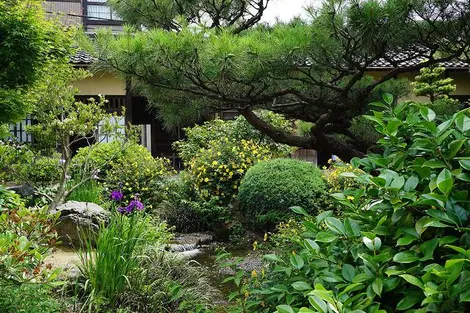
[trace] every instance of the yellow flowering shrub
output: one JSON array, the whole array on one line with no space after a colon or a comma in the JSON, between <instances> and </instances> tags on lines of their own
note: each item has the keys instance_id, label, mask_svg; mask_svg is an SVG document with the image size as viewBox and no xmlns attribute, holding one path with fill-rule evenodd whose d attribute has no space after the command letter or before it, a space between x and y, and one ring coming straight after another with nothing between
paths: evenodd
<instances>
[{"instance_id":1,"label":"yellow flowering shrub","mask_svg":"<svg viewBox=\"0 0 470 313\"><path fill-rule=\"evenodd\" d=\"M137 193L142 202L149 208L151 208L153 200L160 191L159 183L166 177L175 173L174 169L171 166L170 160L163 158L153 158L150 152L144 147L136 143L131 143L124 145L116 141L108 143L102 143L98 146L90 151L88 147L81 148L72 161L78 165L85 163L85 158L88 159L88 168L92 170L97 167L101 170L98 174L99 181L103 181L105 187L109 190L121 189L124 195L124 202L134 198ZM75 176L80 174L79 169L75 169Z\"/></svg>"},{"instance_id":2,"label":"yellow flowering shrub","mask_svg":"<svg viewBox=\"0 0 470 313\"><path fill-rule=\"evenodd\" d=\"M107 174L105 181L105 185L111 190L121 188L125 200L133 199L137 193L140 199L146 204L147 208L151 208L151 201L154 197L159 181L166 177L175 173L174 169L171 166L171 160L164 158L153 158L150 152L144 147L140 145L134 145L126 154L126 156L110 162L111 167Z\"/></svg>"},{"instance_id":3,"label":"yellow flowering shrub","mask_svg":"<svg viewBox=\"0 0 470 313\"><path fill-rule=\"evenodd\" d=\"M360 174L364 172L359 169L355 168L350 164L343 161L339 159L337 161L329 160L328 162L330 166L328 168L324 167L324 178L328 185L330 193L334 193L341 192L347 189L355 188L359 188L359 184L357 182L353 177L349 177L345 176L344 177L345 173L349 173Z\"/></svg>"},{"instance_id":4,"label":"yellow flowering shrub","mask_svg":"<svg viewBox=\"0 0 470 313\"><path fill-rule=\"evenodd\" d=\"M191 177L191 182L196 193L202 200L209 200L211 197L218 196L221 202L226 202L237 195L240 182L246 171L253 165L259 161L263 160L267 160L273 157L273 152L267 147L259 145L253 141L243 139L239 140L232 138L224 137L217 140L211 140L208 145L209 148L200 148L187 165L187 172Z\"/></svg>"}]
</instances>

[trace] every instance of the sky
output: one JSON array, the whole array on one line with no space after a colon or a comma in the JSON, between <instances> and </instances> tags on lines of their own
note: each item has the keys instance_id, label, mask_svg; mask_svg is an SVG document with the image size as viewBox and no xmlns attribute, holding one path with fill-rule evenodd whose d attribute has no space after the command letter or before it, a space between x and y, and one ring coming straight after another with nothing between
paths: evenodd
<instances>
[{"instance_id":1,"label":"sky","mask_svg":"<svg viewBox=\"0 0 470 313\"><path fill-rule=\"evenodd\" d=\"M300 15L305 14L305 10L302 8L310 4L317 5L321 3L321 0L271 0L272 2L268 4L268 7L264 14L262 21L269 22L273 22L278 18L282 21L289 21L292 17Z\"/></svg>"}]
</instances>

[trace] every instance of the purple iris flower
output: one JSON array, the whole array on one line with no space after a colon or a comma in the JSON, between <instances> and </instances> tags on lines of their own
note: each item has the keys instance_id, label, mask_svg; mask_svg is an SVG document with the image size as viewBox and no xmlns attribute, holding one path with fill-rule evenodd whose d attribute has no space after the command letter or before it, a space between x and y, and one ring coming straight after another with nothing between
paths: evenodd
<instances>
[{"instance_id":1,"label":"purple iris flower","mask_svg":"<svg viewBox=\"0 0 470 313\"><path fill-rule=\"evenodd\" d=\"M138 211L140 211L144 209L144 207L143 203L136 199L134 200L132 200L127 207L128 212L132 212L134 209Z\"/></svg>"},{"instance_id":2,"label":"purple iris flower","mask_svg":"<svg viewBox=\"0 0 470 313\"><path fill-rule=\"evenodd\" d=\"M110 196L111 200L116 201L121 201L123 197L123 193L119 190L115 190L111 192Z\"/></svg>"},{"instance_id":3,"label":"purple iris flower","mask_svg":"<svg viewBox=\"0 0 470 313\"><path fill-rule=\"evenodd\" d=\"M117 209L117 213L118 212L122 214L126 214L127 212L127 207L120 207Z\"/></svg>"}]
</instances>

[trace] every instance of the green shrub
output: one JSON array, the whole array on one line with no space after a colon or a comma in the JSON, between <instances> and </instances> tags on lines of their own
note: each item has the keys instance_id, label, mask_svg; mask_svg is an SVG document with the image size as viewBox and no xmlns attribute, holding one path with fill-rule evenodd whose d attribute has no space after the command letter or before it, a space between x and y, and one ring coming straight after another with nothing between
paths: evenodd
<instances>
[{"instance_id":1,"label":"green shrub","mask_svg":"<svg viewBox=\"0 0 470 313\"><path fill-rule=\"evenodd\" d=\"M240 208L250 216L254 216L266 214L274 214L274 212L286 213L289 212L288 208L294 206L300 206L305 207L314 212L316 212L321 209L326 197L326 185L323 179L321 170L307 162L291 159L274 159L268 161L260 162L249 169L241 182L238 198L240 202Z\"/></svg>"},{"instance_id":2,"label":"green shrub","mask_svg":"<svg viewBox=\"0 0 470 313\"><path fill-rule=\"evenodd\" d=\"M110 163L111 161L119 159L124 156L128 147L133 145L132 144L119 141L113 141L109 143L101 143L93 145L93 147L84 147L79 149L72 160L72 173L74 177L81 175L83 171L88 172L92 172L99 168L100 171L99 176L104 179L109 171L112 167Z\"/></svg>"},{"instance_id":3,"label":"green shrub","mask_svg":"<svg viewBox=\"0 0 470 313\"><path fill-rule=\"evenodd\" d=\"M188 164L187 171L194 189L201 200L206 201L214 197L219 197L221 204L227 204L231 199L236 197L240 182L247 169L260 160L267 160L273 156L269 149L261 146L250 140L235 140L231 138L225 137L221 140L217 140L209 142L211 148L204 148L199 150L192 160Z\"/></svg>"},{"instance_id":4,"label":"green shrub","mask_svg":"<svg viewBox=\"0 0 470 313\"><path fill-rule=\"evenodd\" d=\"M250 279L250 283L243 286L251 296L240 300L253 312L296 312L300 309L306 312L328 312L328 308L340 312L468 312L470 300L470 243L469 236L470 198L468 193L470 178L470 111L467 109L454 114L449 120L436 115L427 104L408 102L393 106L393 96L384 94L384 103L379 104L384 110L367 117L375 123L377 131L383 136L378 143L383 152L350 161L354 168L360 167L365 173L350 173L362 186L333 195L341 209L343 215L335 217L333 211L327 211L313 218L298 207L294 210L307 218L298 229L303 232L286 243L279 253L265 256L268 268L263 276Z\"/></svg>"},{"instance_id":5,"label":"green shrub","mask_svg":"<svg viewBox=\"0 0 470 313\"><path fill-rule=\"evenodd\" d=\"M218 197L214 196L207 201L201 200L193 194L191 181L188 180L186 172L181 172L178 178L171 178L163 181L163 185L158 189L162 190L162 199L153 211L160 218L168 222L169 225L174 226L177 232L194 232L208 230L213 230L219 227L230 219L228 208L219 204L220 202Z\"/></svg>"},{"instance_id":6,"label":"green shrub","mask_svg":"<svg viewBox=\"0 0 470 313\"><path fill-rule=\"evenodd\" d=\"M286 156L292 151L292 147L277 143L267 136L255 129L242 115L232 121L228 121L217 119L205 122L203 125L198 125L184 129L186 137L185 139L174 143L174 146L178 152L184 163L188 164L196 155L200 149L208 149L212 146L211 142L220 140L225 137L235 141L244 140L252 140L264 148L268 148L272 153L280 157ZM285 119L282 115L267 111L262 110L255 112L258 116L271 125L287 133L292 133L293 129L290 121Z\"/></svg>"},{"instance_id":7,"label":"green shrub","mask_svg":"<svg viewBox=\"0 0 470 313\"><path fill-rule=\"evenodd\" d=\"M50 286L43 284L13 284L0 280L0 308L2 313L58 313L65 312L63 304L57 299L53 297L53 291Z\"/></svg>"},{"instance_id":8,"label":"green shrub","mask_svg":"<svg viewBox=\"0 0 470 313\"><path fill-rule=\"evenodd\" d=\"M0 214L4 211L8 212L9 210L13 210L18 209L25 206L20 196L14 192L6 189L4 186L0 185Z\"/></svg>"},{"instance_id":9,"label":"green shrub","mask_svg":"<svg viewBox=\"0 0 470 313\"><path fill-rule=\"evenodd\" d=\"M147 208L151 208L153 200L159 194L158 185L158 181L174 173L169 160L164 158L153 158L148 150L144 147L136 143L128 144L124 144L118 141L114 141L110 143L102 143L91 149L88 147L81 148L73 159L74 176L80 175L81 171L88 169L89 170L100 169L98 177L104 181L104 186L110 190L120 189L124 194L124 199L129 200L134 198L135 194L139 194L141 199L145 200Z\"/></svg>"},{"instance_id":10,"label":"green shrub","mask_svg":"<svg viewBox=\"0 0 470 313\"><path fill-rule=\"evenodd\" d=\"M287 157L293 148L286 145L278 144L252 127L242 116L233 121L226 121L218 119L206 122L202 125L185 129L186 139L174 143L175 147L187 168L188 179L192 182L192 186L196 192L199 200L206 201L214 197L218 197L221 204L226 204L232 199L236 197L239 182L248 168L260 160L276 157ZM291 123L280 115L265 111L260 111L256 113L268 123L285 132L293 132Z\"/></svg>"},{"instance_id":11,"label":"green shrub","mask_svg":"<svg viewBox=\"0 0 470 313\"><path fill-rule=\"evenodd\" d=\"M101 204L103 201L103 188L98 182L94 181L89 181L84 183L72 191L72 193L68 196L66 200L69 201L92 202L92 203Z\"/></svg>"},{"instance_id":12,"label":"green shrub","mask_svg":"<svg viewBox=\"0 0 470 313\"><path fill-rule=\"evenodd\" d=\"M29 183L34 186L41 187L48 186L58 183L60 176L60 168L59 164L60 160L60 154L56 153L45 156L35 152L25 145L11 143L0 145L0 169L2 173L0 177L3 181L10 181L18 183Z\"/></svg>"}]
</instances>

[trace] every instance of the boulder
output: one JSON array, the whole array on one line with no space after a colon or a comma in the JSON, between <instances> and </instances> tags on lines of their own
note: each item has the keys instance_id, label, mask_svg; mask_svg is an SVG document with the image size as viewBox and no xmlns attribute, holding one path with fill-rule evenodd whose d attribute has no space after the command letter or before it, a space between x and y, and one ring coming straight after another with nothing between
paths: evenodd
<instances>
[{"instance_id":1,"label":"boulder","mask_svg":"<svg viewBox=\"0 0 470 313\"><path fill-rule=\"evenodd\" d=\"M7 188L7 189L15 192L20 195L20 196L25 197L33 196L35 192L34 188L31 185L27 184L22 184L24 185L11 186Z\"/></svg>"},{"instance_id":2,"label":"boulder","mask_svg":"<svg viewBox=\"0 0 470 313\"><path fill-rule=\"evenodd\" d=\"M56 228L62 244L76 247L80 247L80 234L85 235L92 234L98 230L101 223L107 222L110 216L110 212L96 204L88 202L69 201L50 211L53 215L60 211L60 214Z\"/></svg>"}]
</instances>

